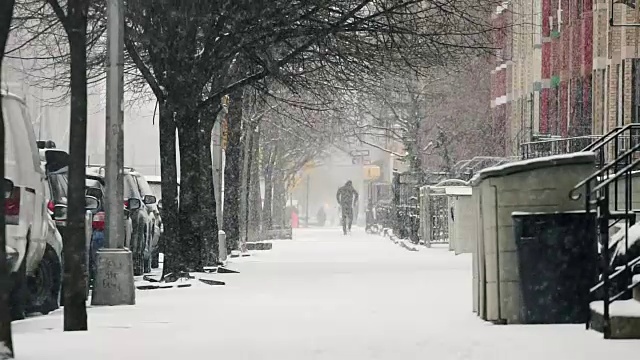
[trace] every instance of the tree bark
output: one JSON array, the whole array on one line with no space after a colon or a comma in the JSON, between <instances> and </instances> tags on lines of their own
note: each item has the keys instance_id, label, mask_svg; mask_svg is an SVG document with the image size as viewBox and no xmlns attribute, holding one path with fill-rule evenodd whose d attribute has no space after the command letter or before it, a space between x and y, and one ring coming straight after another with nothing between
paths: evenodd
<instances>
[{"instance_id":1,"label":"tree bark","mask_svg":"<svg viewBox=\"0 0 640 360\"><path fill-rule=\"evenodd\" d=\"M243 90L241 89L233 92L229 95L230 101L228 116L228 141L225 153L226 157L224 173L225 183L224 210L223 214L224 220L223 227L226 234L227 248L228 252L238 248L240 232L239 228L242 179L242 172L243 158L241 141L242 137L243 95Z\"/></svg>"},{"instance_id":2,"label":"tree bark","mask_svg":"<svg viewBox=\"0 0 640 360\"><path fill-rule=\"evenodd\" d=\"M169 107L166 101L158 99L159 103L160 152L161 162L161 181L162 203L163 207L162 212L162 218L164 229L160 244L160 252L164 253L163 275L176 271L183 262L180 258L178 223L178 198L176 146L176 127L173 111Z\"/></svg>"},{"instance_id":3,"label":"tree bark","mask_svg":"<svg viewBox=\"0 0 640 360\"><path fill-rule=\"evenodd\" d=\"M71 80L70 129L69 151L70 155L68 189L68 203L67 224L63 238L64 272L63 280L64 296L64 331L71 331L87 330L86 295L86 270L85 228L84 224L85 210L85 192L87 113L87 64L86 41L87 19L87 3L82 0L68 0L68 14L66 20L66 28L69 41L71 62L70 67Z\"/></svg>"},{"instance_id":4,"label":"tree bark","mask_svg":"<svg viewBox=\"0 0 640 360\"><path fill-rule=\"evenodd\" d=\"M275 171L273 179L273 224L281 228L287 225L287 221L285 212L286 204L286 189L284 177L284 171L280 169Z\"/></svg>"},{"instance_id":5,"label":"tree bark","mask_svg":"<svg viewBox=\"0 0 640 360\"><path fill-rule=\"evenodd\" d=\"M203 267L201 255L205 249L203 245L204 240L201 233L199 214L200 210L199 197L208 195L201 193L200 179L201 173L200 164L201 147L199 129L193 126L193 120L188 119L196 114L189 111L183 111L177 114L177 125L179 140L181 170L180 174L181 186L179 196L179 209L178 213L179 235L178 240L173 249L172 271L198 271Z\"/></svg>"},{"instance_id":6,"label":"tree bark","mask_svg":"<svg viewBox=\"0 0 640 360\"><path fill-rule=\"evenodd\" d=\"M245 126L241 143L243 153L242 170L242 179L240 215L240 242L239 247L242 252L246 250L244 246L248 238L249 230L249 221L250 207L249 203L250 199L251 169L252 156L251 147L251 143L254 137L253 129L250 125L245 123Z\"/></svg>"},{"instance_id":7,"label":"tree bark","mask_svg":"<svg viewBox=\"0 0 640 360\"><path fill-rule=\"evenodd\" d=\"M273 215L272 211L273 207L273 185L275 153L277 152L277 146L273 146L275 147L270 151L267 159L267 163L265 167L264 174L264 201L262 211L262 230L268 230L272 229L273 225Z\"/></svg>"},{"instance_id":8,"label":"tree bark","mask_svg":"<svg viewBox=\"0 0 640 360\"><path fill-rule=\"evenodd\" d=\"M198 213L200 233L203 239L204 250L201 255L201 261L203 266L214 266L218 264L218 219L217 208L213 178L213 168L211 148L211 137L213 126L220 111L220 106L215 109L209 109L201 116L199 137L200 163L199 187L202 195L198 197L200 212Z\"/></svg>"},{"instance_id":9,"label":"tree bark","mask_svg":"<svg viewBox=\"0 0 640 360\"><path fill-rule=\"evenodd\" d=\"M248 240L255 237L260 233L262 208L262 201L260 189L260 158L259 153L260 131L254 130L253 134L251 137L251 143L249 165L249 205L248 210L249 214L248 227Z\"/></svg>"},{"instance_id":10,"label":"tree bark","mask_svg":"<svg viewBox=\"0 0 640 360\"><path fill-rule=\"evenodd\" d=\"M5 200L4 196L0 196L0 344L2 348L0 355L1 360L14 358L14 351L12 338L10 306L9 302L10 284L6 259ZM2 64L6 45L10 30L11 23L15 2L14 0L7 0L0 2L0 88L2 85ZM0 106L0 158L4 159L5 153L5 140L4 119L1 103ZM4 160L0 165L0 181L3 181L5 174Z\"/></svg>"}]
</instances>

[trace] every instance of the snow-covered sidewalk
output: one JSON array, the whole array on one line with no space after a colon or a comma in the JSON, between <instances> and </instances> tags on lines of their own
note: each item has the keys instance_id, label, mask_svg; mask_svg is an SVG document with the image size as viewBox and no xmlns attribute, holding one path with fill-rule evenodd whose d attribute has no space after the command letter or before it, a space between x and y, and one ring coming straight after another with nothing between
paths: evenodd
<instances>
[{"instance_id":1,"label":"snow-covered sidewalk","mask_svg":"<svg viewBox=\"0 0 640 360\"><path fill-rule=\"evenodd\" d=\"M558 360L621 359L638 357L640 341L605 341L600 334L584 330L584 325L542 326L496 326L478 320L471 310L471 258L467 255L456 256L441 247L417 252L407 251L381 236L367 235L360 229L355 229L353 235L344 236L336 229L302 229L294 233L294 240L275 241L271 251L255 251L251 257L231 259L228 268L239 270L240 274L214 274L209 277L227 282L225 286L200 285L182 289L162 289L137 292L137 306L89 308L89 332L63 333L61 312L13 323L16 353L19 359L75 360L130 359L263 359L267 360L348 359L415 359Z\"/></svg>"}]
</instances>

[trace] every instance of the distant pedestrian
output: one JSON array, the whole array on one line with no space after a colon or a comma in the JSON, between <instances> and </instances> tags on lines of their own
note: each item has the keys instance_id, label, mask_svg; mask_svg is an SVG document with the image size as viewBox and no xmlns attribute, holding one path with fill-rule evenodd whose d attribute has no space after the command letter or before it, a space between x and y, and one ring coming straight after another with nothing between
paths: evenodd
<instances>
[{"instance_id":1,"label":"distant pedestrian","mask_svg":"<svg viewBox=\"0 0 640 360\"><path fill-rule=\"evenodd\" d=\"M299 226L299 217L296 210L292 208L291 213L291 227L294 228L298 228Z\"/></svg>"},{"instance_id":2,"label":"distant pedestrian","mask_svg":"<svg viewBox=\"0 0 640 360\"><path fill-rule=\"evenodd\" d=\"M353 187L351 180L348 180L346 184L338 189L336 196L338 202L341 208L342 214L342 222L343 232L345 235L349 232L351 232L351 228L353 220L354 210L354 206L357 206L358 198L358 193Z\"/></svg>"},{"instance_id":3,"label":"distant pedestrian","mask_svg":"<svg viewBox=\"0 0 640 360\"><path fill-rule=\"evenodd\" d=\"M321 206L317 214L317 221L319 226L325 226L327 215L326 217L326 213L324 209L324 206Z\"/></svg>"}]
</instances>

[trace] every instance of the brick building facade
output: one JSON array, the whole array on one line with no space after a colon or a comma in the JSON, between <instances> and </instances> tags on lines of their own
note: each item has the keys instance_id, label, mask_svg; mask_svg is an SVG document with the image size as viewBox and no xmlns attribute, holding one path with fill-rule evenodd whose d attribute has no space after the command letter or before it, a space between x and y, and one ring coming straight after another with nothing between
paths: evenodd
<instances>
[{"instance_id":1,"label":"brick building facade","mask_svg":"<svg viewBox=\"0 0 640 360\"><path fill-rule=\"evenodd\" d=\"M508 69L510 64L511 53L512 33L509 29L510 20L510 14L505 2L504 6L498 7L493 15L492 22L494 28L496 29L493 34L493 44L496 52L492 62L493 69L491 71L491 103L493 127L496 134L501 134L501 138L494 140L503 145L506 149L508 145L505 140L509 138L507 125L508 117L507 115L510 110L508 96L508 90L511 86L510 77L508 73Z\"/></svg>"},{"instance_id":2,"label":"brick building facade","mask_svg":"<svg viewBox=\"0 0 640 360\"><path fill-rule=\"evenodd\" d=\"M497 61L493 81L495 93L493 97L494 121L503 121L506 126L505 150L510 155L519 155L521 144L549 137L572 137L593 134L597 130L592 120L596 111L593 105L594 94L593 78L597 76L594 70L600 62L594 56L598 50L594 49L594 36L603 36L593 29L595 24L600 27L601 18L598 12L592 11L599 0L510 0L497 7L494 17L495 33L501 35L494 37ZM499 100L504 86L504 107ZM601 0L605 3L610 0Z\"/></svg>"},{"instance_id":3,"label":"brick building facade","mask_svg":"<svg viewBox=\"0 0 640 360\"><path fill-rule=\"evenodd\" d=\"M612 13L610 0L594 0L594 17L593 82L594 93L593 100L593 130L595 134L603 134L615 127L627 124L631 122L640 122L640 27L611 27L609 23ZM640 11L623 4L614 4L613 9L613 20L615 25L634 24L640 24Z\"/></svg>"}]
</instances>

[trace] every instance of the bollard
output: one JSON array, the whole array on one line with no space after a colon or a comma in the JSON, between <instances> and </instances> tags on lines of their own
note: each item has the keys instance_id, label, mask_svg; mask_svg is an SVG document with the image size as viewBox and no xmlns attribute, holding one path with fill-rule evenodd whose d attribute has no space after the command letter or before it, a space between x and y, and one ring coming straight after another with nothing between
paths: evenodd
<instances>
[{"instance_id":1,"label":"bollard","mask_svg":"<svg viewBox=\"0 0 640 360\"><path fill-rule=\"evenodd\" d=\"M219 244L218 247L219 261L220 263L224 263L227 259L226 235L226 234L223 230L219 230L218 235L218 240Z\"/></svg>"}]
</instances>

